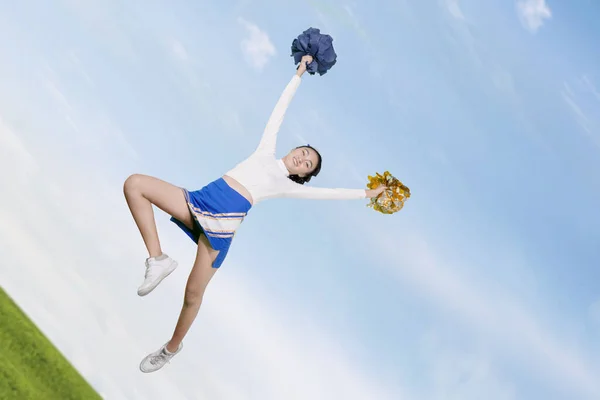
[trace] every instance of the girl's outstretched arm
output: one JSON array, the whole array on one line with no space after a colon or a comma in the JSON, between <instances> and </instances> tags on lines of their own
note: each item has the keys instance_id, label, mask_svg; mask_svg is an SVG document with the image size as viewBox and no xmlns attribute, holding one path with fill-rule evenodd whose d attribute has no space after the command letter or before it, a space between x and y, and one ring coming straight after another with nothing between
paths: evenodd
<instances>
[{"instance_id":1,"label":"girl's outstretched arm","mask_svg":"<svg viewBox=\"0 0 600 400\"><path fill-rule=\"evenodd\" d=\"M275 155L277 136L283 121L287 109L301 82L301 77L306 70L306 64L312 62L312 56L304 56L295 74L285 88L278 101L268 121L259 144L256 151L264 152Z\"/></svg>"},{"instance_id":2,"label":"girl's outstretched arm","mask_svg":"<svg viewBox=\"0 0 600 400\"><path fill-rule=\"evenodd\" d=\"M285 197L322 200L346 200L372 198L377 196L385 190L384 186L372 190L364 189L325 188L306 186L296 184L293 189L286 191Z\"/></svg>"}]
</instances>

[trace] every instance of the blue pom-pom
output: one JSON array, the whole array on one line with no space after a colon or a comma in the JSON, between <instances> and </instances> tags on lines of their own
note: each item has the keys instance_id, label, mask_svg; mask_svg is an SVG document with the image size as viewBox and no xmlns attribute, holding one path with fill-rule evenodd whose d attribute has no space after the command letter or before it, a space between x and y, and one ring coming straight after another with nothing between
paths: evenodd
<instances>
[{"instance_id":1,"label":"blue pom-pom","mask_svg":"<svg viewBox=\"0 0 600 400\"><path fill-rule=\"evenodd\" d=\"M307 66L307 72L312 75L318 72L322 76L337 63L337 56L333 47L333 38L329 35L321 34L319 29L311 27L305 31L294 40L291 47L292 57L294 57L295 64L298 64L303 56L310 55L313 57L313 61Z\"/></svg>"}]
</instances>

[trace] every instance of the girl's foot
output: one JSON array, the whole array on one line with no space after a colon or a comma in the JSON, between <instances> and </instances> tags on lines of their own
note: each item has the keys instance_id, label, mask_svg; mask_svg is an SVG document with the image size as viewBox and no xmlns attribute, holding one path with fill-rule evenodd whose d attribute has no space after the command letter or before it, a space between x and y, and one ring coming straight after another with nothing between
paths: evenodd
<instances>
[{"instance_id":1,"label":"girl's foot","mask_svg":"<svg viewBox=\"0 0 600 400\"><path fill-rule=\"evenodd\" d=\"M143 359L140 364L140 370L145 373L154 372L163 367L173 357L181 351L184 343L181 343L176 351L172 353L167 350L166 347L168 343L166 343L158 350L150 354Z\"/></svg>"},{"instance_id":2,"label":"girl's foot","mask_svg":"<svg viewBox=\"0 0 600 400\"><path fill-rule=\"evenodd\" d=\"M163 253L161 256L148 258L145 263L146 267L145 278L142 284L138 289L138 296L145 296L157 287L160 282L176 269L178 263L167 255Z\"/></svg>"}]
</instances>

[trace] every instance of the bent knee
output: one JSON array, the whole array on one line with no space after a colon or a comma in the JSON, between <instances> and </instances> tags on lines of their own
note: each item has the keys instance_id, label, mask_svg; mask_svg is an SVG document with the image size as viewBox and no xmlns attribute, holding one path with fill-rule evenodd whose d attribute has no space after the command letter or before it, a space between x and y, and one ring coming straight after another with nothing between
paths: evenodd
<instances>
[{"instance_id":1,"label":"bent knee","mask_svg":"<svg viewBox=\"0 0 600 400\"><path fill-rule=\"evenodd\" d=\"M141 188L145 177L141 174L131 174L124 182L123 189L125 193L141 192Z\"/></svg>"}]
</instances>

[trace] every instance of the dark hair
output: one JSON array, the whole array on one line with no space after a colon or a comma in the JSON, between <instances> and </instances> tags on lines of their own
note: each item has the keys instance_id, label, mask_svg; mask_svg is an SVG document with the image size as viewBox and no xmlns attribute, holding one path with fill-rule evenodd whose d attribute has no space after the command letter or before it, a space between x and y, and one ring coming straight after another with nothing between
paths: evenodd
<instances>
[{"instance_id":1,"label":"dark hair","mask_svg":"<svg viewBox=\"0 0 600 400\"><path fill-rule=\"evenodd\" d=\"M308 144L307 145L299 146L294 149L304 148L308 148L313 150L317 154L318 160L316 165L312 172L303 177L296 174L292 175L289 175L289 179L299 184L303 184L309 182L313 176L317 176L321 170L322 160L321 154L313 147Z\"/></svg>"}]
</instances>

